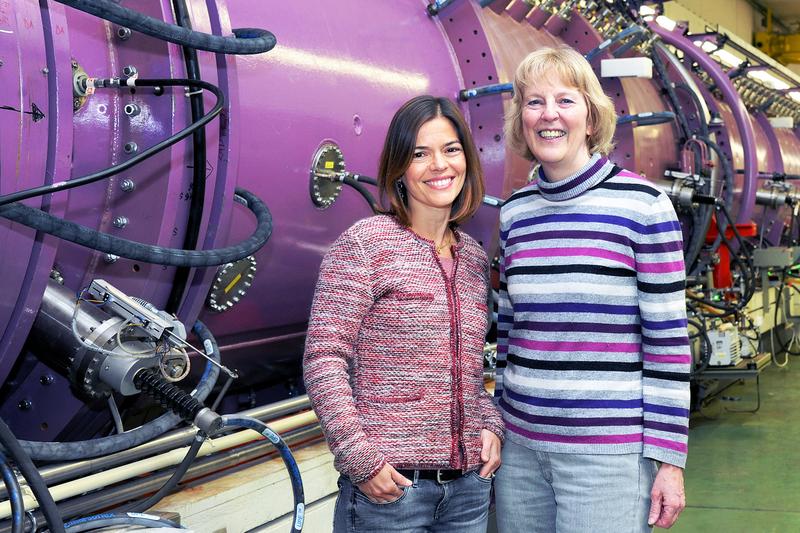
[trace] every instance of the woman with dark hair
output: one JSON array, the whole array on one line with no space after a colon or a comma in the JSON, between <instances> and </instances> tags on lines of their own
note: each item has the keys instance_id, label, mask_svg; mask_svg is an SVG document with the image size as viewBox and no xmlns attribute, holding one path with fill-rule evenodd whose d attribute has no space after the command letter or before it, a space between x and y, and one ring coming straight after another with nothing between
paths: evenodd
<instances>
[{"instance_id":1,"label":"woman with dark hair","mask_svg":"<svg viewBox=\"0 0 800 533\"><path fill-rule=\"evenodd\" d=\"M483 346L487 329L488 261L484 249L457 227L475 212L483 200L483 177L473 140L458 108L448 99L422 95L404 103L391 121L380 162L378 184L382 198L388 205L387 213L359 221L341 235L323 259L310 317L304 360L305 384L341 476L334 520L334 531L485 532L492 476L499 465L503 423L483 385Z\"/></svg>"}]
</instances>

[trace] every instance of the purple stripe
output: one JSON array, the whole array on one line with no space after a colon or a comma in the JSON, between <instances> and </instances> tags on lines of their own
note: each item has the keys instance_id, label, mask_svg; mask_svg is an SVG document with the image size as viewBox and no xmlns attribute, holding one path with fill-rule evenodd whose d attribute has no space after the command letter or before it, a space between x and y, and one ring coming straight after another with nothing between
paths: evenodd
<instances>
[{"instance_id":1,"label":"purple stripe","mask_svg":"<svg viewBox=\"0 0 800 533\"><path fill-rule=\"evenodd\" d=\"M648 413L661 414L680 417L687 418L689 417L689 410L687 409L660 405L647 403L643 403L644 412Z\"/></svg>"},{"instance_id":2,"label":"purple stripe","mask_svg":"<svg viewBox=\"0 0 800 533\"><path fill-rule=\"evenodd\" d=\"M619 444L641 442L643 437L641 433L614 435L560 435L529 431L506 421L506 428L513 432L526 437L532 440L578 444Z\"/></svg>"},{"instance_id":3,"label":"purple stripe","mask_svg":"<svg viewBox=\"0 0 800 533\"><path fill-rule=\"evenodd\" d=\"M687 453L687 444L678 442L670 441L665 439L661 439L652 437L644 437L644 443L646 444L663 448L666 448L683 453Z\"/></svg>"},{"instance_id":4,"label":"purple stripe","mask_svg":"<svg viewBox=\"0 0 800 533\"><path fill-rule=\"evenodd\" d=\"M683 261L675 261L671 262L643 263L638 262L636 266L636 271L643 273L662 273L683 272L685 268Z\"/></svg>"},{"instance_id":5,"label":"purple stripe","mask_svg":"<svg viewBox=\"0 0 800 533\"><path fill-rule=\"evenodd\" d=\"M601 157L594 165L579 175L572 179L558 185L550 187L551 183L546 177L543 167L540 166L540 173L541 182L538 184L542 192L548 194L557 194L574 189L578 186L594 176L608 161L606 158Z\"/></svg>"},{"instance_id":6,"label":"purple stripe","mask_svg":"<svg viewBox=\"0 0 800 533\"><path fill-rule=\"evenodd\" d=\"M519 251L505 258L505 264L507 265L514 260L522 258L555 257L569 257L584 256L601 258L619 262L633 268L635 264L634 259L626 255L616 252L596 248L584 247L572 247L568 248L545 248ZM683 269L683 262L681 264Z\"/></svg>"},{"instance_id":7,"label":"purple stripe","mask_svg":"<svg viewBox=\"0 0 800 533\"><path fill-rule=\"evenodd\" d=\"M638 343L584 342L537 341L525 339L513 338L509 341L511 345L532 350L556 352L610 352L639 353L642 346Z\"/></svg>"},{"instance_id":8,"label":"purple stripe","mask_svg":"<svg viewBox=\"0 0 800 533\"><path fill-rule=\"evenodd\" d=\"M640 333L640 326L637 324L613 324L597 323L569 322L545 322L523 321L516 321L514 325L515 331L523 330L536 331L561 332L589 332L612 333L632 333L636 334Z\"/></svg>"},{"instance_id":9,"label":"purple stripe","mask_svg":"<svg viewBox=\"0 0 800 533\"><path fill-rule=\"evenodd\" d=\"M561 302L559 303L514 303L513 308L515 313L520 312L559 313L590 313L620 315L638 315L639 309L637 305L631 306L603 304L594 304L578 302Z\"/></svg>"},{"instance_id":10,"label":"purple stripe","mask_svg":"<svg viewBox=\"0 0 800 533\"><path fill-rule=\"evenodd\" d=\"M574 399L546 398L522 395L506 388L504 392L508 398L521 403L543 407L573 409L640 409L642 406L642 399L621 400L603 399Z\"/></svg>"},{"instance_id":11,"label":"purple stripe","mask_svg":"<svg viewBox=\"0 0 800 533\"><path fill-rule=\"evenodd\" d=\"M684 425L672 424L667 423L648 420L644 420L644 428L649 429L672 433L680 434L684 435L688 435L688 427Z\"/></svg>"},{"instance_id":12,"label":"purple stripe","mask_svg":"<svg viewBox=\"0 0 800 533\"><path fill-rule=\"evenodd\" d=\"M569 427L596 427L619 426L638 426L642 424L642 416L628 417L613 417L581 418L563 417L545 416L530 414L515 408L502 399L499 403L502 409L515 417L534 424L549 425Z\"/></svg>"},{"instance_id":13,"label":"purple stripe","mask_svg":"<svg viewBox=\"0 0 800 533\"><path fill-rule=\"evenodd\" d=\"M682 251L683 246L682 241L676 240L674 241L670 241L663 243L639 244L636 248L637 253L665 253L678 251Z\"/></svg>"},{"instance_id":14,"label":"purple stripe","mask_svg":"<svg viewBox=\"0 0 800 533\"><path fill-rule=\"evenodd\" d=\"M642 319L641 324L644 329L655 330L662 330L678 328L684 328L688 325L687 319L680 319L661 321L654 321Z\"/></svg>"},{"instance_id":15,"label":"purple stripe","mask_svg":"<svg viewBox=\"0 0 800 533\"><path fill-rule=\"evenodd\" d=\"M623 235L606 232L573 230L555 230L553 231L546 231L524 234L508 239L505 246L509 247L516 244L545 240L557 240L576 239L597 240L616 243L626 246L633 246L633 242L630 239ZM682 250L682 247L677 248Z\"/></svg>"},{"instance_id":16,"label":"purple stripe","mask_svg":"<svg viewBox=\"0 0 800 533\"><path fill-rule=\"evenodd\" d=\"M510 231L521 228L549 223L602 223L620 226L637 232L641 234L651 234L651 226L646 226L624 217L612 215L608 215L577 213L552 213L550 214L526 218L515 221L507 231L501 233L501 239L506 240Z\"/></svg>"},{"instance_id":17,"label":"purple stripe","mask_svg":"<svg viewBox=\"0 0 800 533\"><path fill-rule=\"evenodd\" d=\"M645 336L642 336L642 344L644 345L668 347L683 346L688 344L688 339L685 335L680 337L669 337L661 338Z\"/></svg>"},{"instance_id":18,"label":"purple stripe","mask_svg":"<svg viewBox=\"0 0 800 533\"><path fill-rule=\"evenodd\" d=\"M654 354L644 353L644 361L647 362L657 363L676 364L687 364L692 362L691 355L668 355Z\"/></svg>"}]
</instances>

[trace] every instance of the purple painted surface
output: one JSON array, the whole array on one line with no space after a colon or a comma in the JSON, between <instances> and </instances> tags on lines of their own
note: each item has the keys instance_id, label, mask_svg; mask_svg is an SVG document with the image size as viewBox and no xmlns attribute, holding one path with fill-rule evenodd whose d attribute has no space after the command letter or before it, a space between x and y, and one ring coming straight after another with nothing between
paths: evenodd
<instances>
[{"instance_id":1,"label":"purple painted surface","mask_svg":"<svg viewBox=\"0 0 800 533\"><path fill-rule=\"evenodd\" d=\"M201 318L216 332L229 337L256 335L267 329L304 328L321 258L335 238L357 219L372 214L364 201L355 191L345 187L335 204L325 211L314 207L309 197L309 171L316 148L327 139L336 142L342 150L348 170L374 176L386 129L398 106L413 95L429 93L453 96L462 87L453 55L439 22L426 15L424 1L383 3L347 1L338 3L337 9L320 9L318 3L302 2L284 3L279 11L268 4L227 4L232 27L264 27L275 33L279 44L269 54L236 57L241 137L237 184L256 193L270 206L275 222L273 235L267 246L255 255L260 270L248 295L230 312L220 314L204 313ZM254 222L241 206L235 206L229 243L247 237Z\"/></svg>"},{"instance_id":2,"label":"purple painted surface","mask_svg":"<svg viewBox=\"0 0 800 533\"><path fill-rule=\"evenodd\" d=\"M685 55L698 63L711 77L723 95L726 102L731 106L734 118L740 132L744 155L744 180L738 212L735 216L737 224L749 221L754 207L757 184L756 176L757 168L755 140L752 126L745 107L728 77L721 67L704 52L680 32L680 28L669 31L654 22L649 22L648 27L662 38L667 43L682 51Z\"/></svg>"},{"instance_id":3,"label":"purple painted surface","mask_svg":"<svg viewBox=\"0 0 800 533\"><path fill-rule=\"evenodd\" d=\"M524 0L513 0L506 6L506 13L513 19L518 22L522 21L531 10L531 4Z\"/></svg>"}]
</instances>

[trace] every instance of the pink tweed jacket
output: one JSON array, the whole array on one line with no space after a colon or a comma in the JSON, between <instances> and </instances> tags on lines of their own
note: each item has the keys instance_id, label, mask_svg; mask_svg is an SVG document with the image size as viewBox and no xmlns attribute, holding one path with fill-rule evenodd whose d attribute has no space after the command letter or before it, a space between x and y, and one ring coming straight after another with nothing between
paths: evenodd
<instances>
[{"instance_id":1,"label":"pink tweed jacket","mask_svg":"<svg viewBox=\"0 0 800 533\"><path fill-rule=\"evenodd\" d=\"M396 468L459 468L466 471L480 467L480 431L485 428L503 438L503 422L483 384L482 351L487 328L488 262L485 252L471 237L457 230L453 278L447 279L432 242L418 236L389 216L381 215L359 221L340 236L323 260L311 311L304 358L304 378L311 403L320 420L337 469L357 484L373 478L387 462Z\"/></svg>"}]
</instances>

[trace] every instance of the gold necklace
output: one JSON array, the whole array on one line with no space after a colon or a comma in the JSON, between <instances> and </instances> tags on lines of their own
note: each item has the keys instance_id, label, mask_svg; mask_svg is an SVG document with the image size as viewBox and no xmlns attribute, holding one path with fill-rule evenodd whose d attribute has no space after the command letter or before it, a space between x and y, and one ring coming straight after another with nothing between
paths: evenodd
<instances>
[{"instance_id":1,"label":"gold necklace","mask_svg":"<svg viewBox=\"0 0 800 533\"><path fill-rule=\"evenodd\" d=\"M441 255L444 250L448 247L452 245L452 242L450 238L450 233L449 231L443 239L441 244L435 246L435 251L437 255Z\"/></svg>"}]
</instances>

